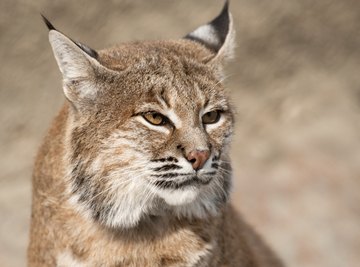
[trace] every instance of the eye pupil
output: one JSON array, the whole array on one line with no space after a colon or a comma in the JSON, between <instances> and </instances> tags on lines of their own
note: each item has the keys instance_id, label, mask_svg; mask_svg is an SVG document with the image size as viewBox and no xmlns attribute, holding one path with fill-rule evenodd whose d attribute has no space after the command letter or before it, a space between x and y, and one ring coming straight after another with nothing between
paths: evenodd
<instances>
[{"instance_id":1,"label":"eye pupil","mask_svg":"<svg viewBox=\"0 0 360 267\"><path fill-rule=\"evenodd\" d=\"M212 124L218 122L220 118L220 111L211 111L203 115L202 120L204 124Z\"/></svg>"},{"instance_id":2,"label":"eye pupil","mask_svg":"<svg viewBox=\"0 0 360 267\"><path fill-rule=\"evenodd\" d=\"M166 117L158 113L154 112L150 113L147 113L143 115L143 118L150 123L154 125L163 125L167 122Z\"/></svg>"}]
</instances>

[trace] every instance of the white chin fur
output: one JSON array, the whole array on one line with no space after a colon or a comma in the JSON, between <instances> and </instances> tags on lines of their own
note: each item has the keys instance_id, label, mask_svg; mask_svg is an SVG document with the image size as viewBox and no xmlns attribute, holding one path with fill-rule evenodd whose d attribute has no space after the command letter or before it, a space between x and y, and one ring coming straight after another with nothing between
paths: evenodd
<instances>
[{"instance_id":1,"label":"white chin fur","mask_svg":"<svg viewBox=\"0 0 360 267\"><path fill-rule=\"evenodd\" d=\"M198 197L199 193L199 189L195 187L189 187L184 189L168 190L157 190L157 195L165 201L168 205L173 206L177 206L189 204L195 200Z\"/></svg>"}]
</instances>

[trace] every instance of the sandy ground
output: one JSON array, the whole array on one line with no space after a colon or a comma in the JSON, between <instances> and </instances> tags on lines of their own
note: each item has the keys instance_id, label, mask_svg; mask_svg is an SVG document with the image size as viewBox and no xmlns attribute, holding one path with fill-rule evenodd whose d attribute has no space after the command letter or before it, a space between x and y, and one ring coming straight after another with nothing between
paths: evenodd
<instances>
[{"instance_id":1,"label":"sandy ground","mask_svg":"<svg viewBox=\"0 0 360 267\"><path fill-rule=\"evenodd\" d=\"M237 110L237 126L233 148L233 163L235 170L235 185L233 200L237 207L265 238L290 267L357 267L360 261L360 51L360 0L331 1L327 0L274 0L270 1L232 0L231 7L237 31L237 58L229 65L227 85L231 93L232 101ZM106 1L50 1L0 0L0 7L0 154L0 267L26 266L25 260L30 212L31 172L34 156L48 125L63 101L59 72L47 41L47 32L40 19L39 12L46 14L56 25L70 36L95 48L101 48L120 42L138 39L178 38L214 16L221 9L222 1L209 0L153 1L118 0Z\"/></svg>"}]
</instances>

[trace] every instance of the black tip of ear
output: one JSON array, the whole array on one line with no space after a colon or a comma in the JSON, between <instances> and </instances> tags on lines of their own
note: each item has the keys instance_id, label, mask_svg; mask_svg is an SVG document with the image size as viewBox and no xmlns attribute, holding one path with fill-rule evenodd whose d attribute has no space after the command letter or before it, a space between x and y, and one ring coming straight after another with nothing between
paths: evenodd
<instances>
[{"instance_id":1,"label":"black tip of ear","mask_svg":"<svg viewBox=\"0 0 360 267\"><path fill-rule=\"evenodd\" d=\"M223 8L220 14L225 13L229 13L229 3L230 1L229 0L225 0L225 3Z\"/></svg>"},{"instance_id":2,"label":"black tip of ear","mask_svg":"<svg viewBox=\"0 0 360 267\"><path fill-rule=\"evenodd\" d=\"M42 14L40 14L44 22L49 30L49 31L52 30L56 30L56 29L46 17Z\"/></svg>"},{"instance_id":3,"label":"black tip of ear","mask_svg":"<svg viewBox=\"0 0 360 267\"><path fill-rule=\"evenodd\" d=\"M219 15L209 23L215 30L216 31L221 43L224 43L227 35L229 31L230 22L229 7L229 2L230 1L226 0L223 8Z\"/></svg>"},{"instance_id":4,"label":"black tip of ear","mask_svg":"<svg viewBox=\"0 0 360 267\"><path fill-rule=\"evenodd\" d=\"M99 58L98 57L98 52L93 49L79 42L75 42L74 40L74 43L86 53L90 56L94 58L95 59Z\"/></svg>"},{"instance_id":5,"label":"black tip of ear","mask_svg":"<svg viewBox=\"0 0 360 267\"><path fill-rule=\"evenodd\" d=\"M90 56L96 59L98 58L98 53L93 49L79 42L77 42L69 38L71 40L81 49ZM58 31L52 24L44 15L40 14L44 22L49 30L54 30Z\"/></svg>"},{"instance_id":6,"label":"black tip of ear","mask_svg":"<svg viewBox=\"0 0 360 267\"><path fill-rule=\"evenodd\" d=\"M229 10L229 2L230 1L226 0L223 8L219 15L207 24L200 27L194 31L184 37L191 40L192 40L204 45L211 50L217 53L221 48L225 42L226 39L229 33L231 20Z\"/></svg>"}]
</instances>

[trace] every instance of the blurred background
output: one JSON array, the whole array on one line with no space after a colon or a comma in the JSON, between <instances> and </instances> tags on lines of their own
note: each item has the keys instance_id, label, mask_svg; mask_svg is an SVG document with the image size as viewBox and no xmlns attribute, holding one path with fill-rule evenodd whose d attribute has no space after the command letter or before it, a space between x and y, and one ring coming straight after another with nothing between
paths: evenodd
<instances>
[{"instance_id":1,"label":"blurred background","mask_svg":"<svg viewBox=\"0 0 360 267\"><path fill-rule=\"evenodd\" d=\"M234 204L280 256L289 267L357 267L360 261L360 1L302 0L232 0L231 7L237 33L237 57L227 68L229 76L226 82L233 103L237 110L237 125L233 143L234 189L232 197ZM31 174L34 157L49 124L64 100L61 87L61 77L49 46L46 28L41 20L39 13L43 13L61 30L75 39L97 49L132 40L179 38L217 15L224 2L219 0L176 1L164 0L61 1L39 0L0 0L0 154L0 265L4 267L25 266L31 201Z\"/></svg>"}]
</instances>

